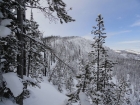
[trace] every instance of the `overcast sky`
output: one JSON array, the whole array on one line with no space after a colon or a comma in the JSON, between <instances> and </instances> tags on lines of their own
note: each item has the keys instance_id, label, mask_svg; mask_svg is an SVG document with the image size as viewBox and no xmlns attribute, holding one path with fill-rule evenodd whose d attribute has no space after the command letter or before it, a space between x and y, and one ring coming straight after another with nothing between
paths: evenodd
<instances>
[{"instance_id":1,"label":"overcast sky","mask_svg":"<svg viewBox=\"0 0 140 105\"><path fill-rule=\"evenodd\" d=\"M107 36L106 43L105 45L113 49L118 50L131 50L140 51L140 0L63 0L67 5L67 9L71 7L72 7L72 10L67 12L69 15L73 17L76 21L75 22L60 24L58 21L57 23L51 22L46 18L44 17L42 13L36 10L34 10L34 19L39 23L40 27L39 27L42 32L44 32L44 36L54 35L65 36L80 36L89 39L93 40L91 39L95 36L92 34L90 34L92 30L92 26L96 26L97 23L96 23L95 19L97 18L98 14L102 14L104 18L104 24L106 29L105 31ZM31 16L30 15L30 9L27 13L27 17ZM46 3L42 2L43 6Z\"/></svg>"}]
</instances>

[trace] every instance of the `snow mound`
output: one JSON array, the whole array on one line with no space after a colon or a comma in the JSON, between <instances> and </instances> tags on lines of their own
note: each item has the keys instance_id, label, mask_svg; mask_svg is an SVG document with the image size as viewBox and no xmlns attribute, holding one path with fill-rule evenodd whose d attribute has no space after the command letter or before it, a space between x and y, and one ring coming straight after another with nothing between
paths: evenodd
<instances>
[{"instance_id":1,"label":"snow mound","mask_svg":"<svg viewBox=\"0 0 140 105\"><path fill-rule=\"evenodd\" d=\"M19 104L14 103L10 100L2 100L0 103L0 105L17 105Z\"/></svg>"},{"instance_id":2,"label":"snow mound","mask_svg":"<svg viewBox=\"0 0 140 105\"><path fill-rule=\"evenodd\" d=\"M4 17L2 13L0 11L0 18L3 18ZM0 0L0 1L1 2L3 1Z\"/></svg>"},{"instance_id":3,"label":"snow mound","mask_svg":"<svg viewBox=\"0 0 140 105\"><path fill-rule=\"evenodd\" d=\"M44 82L40 83L41 87L41 89L33 87L32 86L28 87L28 89L30 92L30 97L24 100L24 105L62 105L66 102L65 101L67 98L64 94L60 93L55 87L46 81L47 82ZM44 78L44 80L47 80L47 78Z\"/></svg>"},{"instance_id":4,"label":"snow mound","mask_svg":"<svg viewBox=\"0 0 140 105\"><path fill-rule=\"evenodd\" d=\"M20 78L15 74L17 73L10 72L8 73L2 74L3 77L6 82L6 87L10 89L14 96L15 97L19 96L22 92L23 90L23 84L20 80Z\"/></svg>"},{"instance_id":5,"label":"snow mound","mask_svg":"<svg viewBox=\"0 0 140 105\"><path fill-rule=\"evenodd\" d=\"M0 26L0 37L6 37L6 36L11 34L11 30L8 28L4 26Z\"/></svg>"},{"instance_id":6,"label":"snow mound","mask_svg":"<svg viewBox=\"0 0 140 105\"><path fill-rule=\"evenodd\" d=\"M12 19L5 19L1 21L1 25L4 26L11 25Z\"/></svg>"},{"instance_id":7,"label":"snow mound","mask_svg":"<svg viewBox=\"0 0 140 105\"><path fill-rule=\"evenodd\" d=\"M85 93L81 92L80 91L79 96L81 104L82 105L91 105L88 98Z\"/></svg>"},{"instance_id":8,"label":"snow mound","mask_svg":"<svg viewBox=\"0 0 140 105\"><path fill-rule=\"evenodd\" d=\"M38 84L36 80L32 78L25 76L23 76L23 81L26 81L32 83L40 88L41 88L40 84Z\"/></svg>"}]
</instances>

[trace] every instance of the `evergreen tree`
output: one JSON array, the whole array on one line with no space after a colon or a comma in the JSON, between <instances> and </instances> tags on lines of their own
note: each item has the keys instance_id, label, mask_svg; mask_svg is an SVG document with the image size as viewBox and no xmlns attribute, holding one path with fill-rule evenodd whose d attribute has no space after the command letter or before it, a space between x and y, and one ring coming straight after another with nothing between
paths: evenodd
<instances>
[{"instance_id":1,"label":"evergreen tree","mask_svg":"<svg viewBox=\"0 0 140 105\"><path fill-rule=\"evenodd\" d=\"M92 60L93 72L92 87L90 91L91 91L90 98L91 96L92 101L98 105L100 104L111 105L113 104L114 96L113 97L114 86L115 86L113 82L111 82L112 78L112 68L114 64L109 58L108 60L107 49L106 51L102 43L105 43L105 38L107 37L103 35L106 34L102 32L105 30L104 25L103 19L100 14L99 16L98 14L98 18L96 19L97 23L97 27L92 27L96 30L91 33L95 35L94 40L95 40L93 45L92 43L92 46L94 49L95 50L90 53L91 58L92 56L93 58Z\"/></svg>"},{"instance_id":2,"label":"evergreen tree","mask_svg":"<svg viewBox=\"0 0 140 105\"><path fill-rule=\"evenodd\" d=\"M42 51L43 53L44 49L40 43L43 43L41 39L42 34L39 30L38 27L39 25L34 21L33 16L32 9L31 11L31 18L29 22L27 34L28 38L26 38L27 46L28 44L27 48L28 60L27 59L28 63L28 74L29 72L28 76L29 75L33 78L37 78L42 71L44 66L43 67L44 63L43 56L41 54Z\"/></svg>"},{"instance_id":3,"label":"evergreen tree","mask_svg":"<svg viewBox=\"0 0 140 105\"><path fill-rule=\"evenodd\" d=\"M18 64L16 58L17 58L17 54L18 54L21 52L17 49L19 48L18 45L19 44L18 40L16 36L16 34L18 30L18 24L16 20L16 17L14 12L15 8L15 5L18 4L14 1L6 0L1 0L0 3L0 31L1 29L0 36L0 44L1 42L0 47L1 47L0 52L1 60L0 64L0 68L1 76L0 74L1 79L1 83L0 84L2 84L0 88L0 92L2 96L0 97L8 97L12 94L8 88L9 91L5 91L7 90L6 85L2 85L5 84L5 82L2 77L2 74L5 73L11 72L15 72L17 70L15 70Z\"/></svg>"},{"instance_id":4,"label":"evergreen tree","mask_svg":"<svg viewBox=\"0 0 140 105\"><path fill-rule=\"evenodd\" d=\"M90 65L86 65L85 69L80 72L76 77L79 79L79 83L78 83L77 87L80 87L82 91L83 92L87 91L91 80L91 74L92 74L90 69L89 66Z\"/></svg>"},{"instance_id":5,"label":"evergreen tree","mask_svg":"<svg viewBox=\"0 0 140 105\"><path fill-rule=\"evenodd\" d=\"M69 101L68 99L69 103L69 104L74 103L80 100L79 97L80 92L88 94L88 93L90 89L91 84L90 86L91 82L92 74L91 70L92 71L88 64L84 67L80 67L80 69L76 77L78 81L78 82L77 86L76 84L77 90L71 92L66 95L69 97Z\"/></svg>"},{"instance_id":6,"label":"evergreen tree","mask_svg":"<svg viewBox=\"0 0 140 105\"><path fill-rule=\"evenodd\" d=\"M114 102L115 104L113 105L132 105L131 101L132 102L130 95L132 94L131 84L130 83L129 77L130 78L128 74L127 73L127 78L125 81L124 78L123 78L119 80L115 90L115 94L116 100Z\"/></svg>"}]
</instances>

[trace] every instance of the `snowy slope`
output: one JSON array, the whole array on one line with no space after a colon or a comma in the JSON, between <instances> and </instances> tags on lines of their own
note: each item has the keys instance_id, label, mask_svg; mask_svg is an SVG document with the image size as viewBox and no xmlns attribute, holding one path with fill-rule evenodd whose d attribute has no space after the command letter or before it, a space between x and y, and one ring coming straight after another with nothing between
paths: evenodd
<instances>
[{"instance_id":1,"label":"snowy slope","mask_svg":"<svg viewBox=\"0 0 140 105\"><path fill-rule=\"evenodd\" d=\"M14 103L10 100L5 99L1 101L0 100L0 105L19 105L15 103Z\"/></svg>"},{"instance_id":2,"label":"snowy slope","mask_svg":"<svg viewBox=\"0 0 140 105\"><path fill-rule=\"evenodd\" d=\"M31 94L30 97L24 100L24 105L63 105L63 104L67 98L64 94L60 93L53 85L47 82L47 78L44 78L44 82L40 83L41 87L42 88L35 87L37 88L30 86L32 87L28 87L29 90Z\"/></svg>"},{"instance_id":3,"label":"snowy slope","mask_svg":"<svg viewBox=\"0 0 140 105\"><path fill-rule=\"evenodd\" d=\"M60 93L52 84L48 83L47 78L47 77L42 78L44 79L44 81L40 83L41 88L36 87L28 86L28 90L30 91L30 97L24 100L24 105L64 105L65 101L66 103L67 97L64 93ZM0 105L18 105L14 103L10 100L5 99L1 102L0 100Z\"/></svg>"},{"instance_id":4,"label":"snowy slope","mask_svg":"<svg viewBox=\"0 0 140 105\"><path fill-rule=\"evenodd\" d=\"M19 96L22 92L23 90L23 86L22 82L21 82L19 77L18 77L16 73L10 72L9 73L5 73L3 74L3 78L6 82L6 84L7 82L6 87L10 89L14 96L15 97Z\"/></svg>"}]
</instances>

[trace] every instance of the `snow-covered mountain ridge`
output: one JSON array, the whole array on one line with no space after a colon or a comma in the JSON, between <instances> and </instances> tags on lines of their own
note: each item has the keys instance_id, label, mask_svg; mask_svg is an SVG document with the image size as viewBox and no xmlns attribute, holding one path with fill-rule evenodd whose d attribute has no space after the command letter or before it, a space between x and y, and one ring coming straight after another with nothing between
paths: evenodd
<instances>
[{"instance_id":1,"label":"snow-covered mountain ridge","mask_svg":"<svg viewBox=\"0 0 140 105\"><path fill-rule=\"evenodd\" d=\"M95 48L91 48L93 47L90 45L94 43L94 39L93 41L80 37L76 36L63 37L55 36L48 36L50 37L46 37L46 44L49 44L53 49L54 51L55 49L56 54L59 54L59 52L64 53L64 52L68 54L71 52L71 54L73 54L72 52L76 53L75 54L79 53L82 54L83 58L85 54L86 56L87 54L88 53L94 49ZM108 49L108 54L111 58L114 57L112 58L119 56L119 58L123 58L132 59L139 60L140 58L140 52L138 52L131 50L115 50L108 48L110 47L105 46L106 48L107 51ZM57 49L60 47L62 47L63 45L63 50Z\"/></svg>"},{"instance_id":2,"label":"snow-covered mountain ridge","mask_svg":"<svg viewBox=\"0 0 140 105\"><path fill-rule=\"evenodd\" d=\"M135 51L131 50L114 50L114 51L127 58L132 58L133 59L140 60L140 52Z\"/></svg>"}]
</instances>

